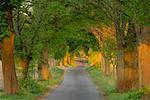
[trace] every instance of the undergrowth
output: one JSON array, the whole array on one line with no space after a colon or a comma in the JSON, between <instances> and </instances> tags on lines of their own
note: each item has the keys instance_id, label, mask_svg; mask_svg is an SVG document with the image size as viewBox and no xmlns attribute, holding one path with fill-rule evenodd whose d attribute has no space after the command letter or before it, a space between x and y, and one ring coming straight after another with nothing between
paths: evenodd
<instances>
[{"instance_id":1,"label":"undergrowth","mask_svg":"<svg viewBox=\"0 0 150 100\"><path fill-rule=\"evenodd\" d=\"M50 89L55 88L56 85L60 84L62 80L63 70L59 69L55 67L51 69L51 73L53 77L53 78L46 81L37 81L33 79L30 77L29 77L26 79L25 80L21 79L19 81L19 90L18 94L12 95L6 95L3 90L0 90L0 100L34 100L38 97L44 95L45 92L50 91Z\"/></svg>"}]
</instances>

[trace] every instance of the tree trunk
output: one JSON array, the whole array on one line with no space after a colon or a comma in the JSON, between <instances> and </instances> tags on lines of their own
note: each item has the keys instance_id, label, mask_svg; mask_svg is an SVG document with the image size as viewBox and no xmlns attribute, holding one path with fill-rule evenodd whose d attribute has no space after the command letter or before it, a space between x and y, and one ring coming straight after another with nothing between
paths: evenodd
<instances>
[{"instance_id":1,"label":"tree trunk","mask_svg":"<svg viewBox=\"0 0 150 100\"><path fill-rule=\"evenodd\" d=\"M8 5L10 1L7 2L7 3L4 1L5 2L4 9L5 16L8 27L9 28L7 28L10 33L9 36L4 38L2 42L2 63L3 69L4 85L4 89L7 95L8 94L13 94L17 93L18 89L18 85L17 80L15 69L14 56L14 38L15 34L13 26L13 18L12 9L13 11L12 5Z\"/></svg>"},{"instance_id":2,"label":"tree trunk","mask_svg":"<svg viewBox=\"0 0 150 100\"><path fill-rule=\"evenodd\" d=\"M23 79L26 79L28 77L28 73L29 61L25 59L21 59L20 64L20 65L22 69L22 75Z\"/></svg>"},{"instance_id":3,"label":"tree trunk","mask_svg":"<svg viewBox=\"0 0 150 100\"><path fill-rule=\"evenodd\" d=\"M63 64L62 60L61 59L58 64L58 66L61 66L62 68Z\"/></svg>"},{"instance_id":4,"label":"tree trunk","mask_svg":"<svg viewBox=\"0 0 150 100\"><path fill-rule=\"evenodd\" d=\"M47 80L52 77L49 70L48 57L48 47L45 47L42 53L41 62L40 66L41 68L41 76L42 80Z\"/></svg>"},{"instance_id":5,"label":"tree trunk","mask_svg":"<svg viewBox=\"0 0 150 100\"><path fill-rule=\"evenodd\" d=\"M137 89L139 85L139 75L138 59L137 40L137 36L132 23L129 23L129 25L127 29L124 28L124 26L122 27L116 25L117 45L118 49L117 60L117 88L119 92L128 91L133 89Z\"/></svg>"},{"instance_id":6,"label":"tree trunk","mask_svg":"<svg viewBox=\"0 0 150 100\"><path fill-rule=\"evenodd\" d=\"M139 78L140 87L150 87L150 44L141 43L138 48L139 58L139 63L138 61L139 65L139 70L140 80Z\"/></svg>"},{"instance_id":7,"label":"tree trunk","mask_svg":"<svg viewBox=\"0 0 150 100\"><path fill-rule=\"evenodd\" d=\"M124 60L123 57L124 59L123 55L124 57L123 51L118 51L117 58L117 62L116 60L117 64L116 70L117 74L117 90L121 92L123 88L124 80L124 68L125 68L124 64Z\"/></svg>"},{"instance_id":8,"label":"tree trunk","mask_svg":"<svg viewBox=\"0 0 150 100\"><path fill-rule=\"evenodd\" d=\"M18 90L18 86L16 74L15 70L14 55L13 53L14 49L14 38L15 34L13 33L12 32L10 36L3 39L2 46L2 63L3 69L4 85L4 89L7 94L15 94Z\"/></svg>"},{"instance_id":9,"label":"tree trunk","mask_svg":"<svg viewBox=\"0 0 150 100\"><path fill-rule=\"evenodd\" d=\"M149 74L150 70L150 62L149 64L150 60L150 26L145 26L135 25L135 29L137 33L139 38L137 39L139 39L138 52L139 58L138 56L139 61L138 59L139 69L139 77L140 75L139 81L140 85L139 83L139 87L143 88L144 87L150 87L150 72Z\"/></svg>"},{"instance_id":10,"label":"tree trunk","mask_svg":"<svg viewBox=\"0 0 150 100\"><path fill-rule=\"evenodd\" d=\"M119 92L128 91L128 90L137 89L139 85L138 81L139 79L138 69L138 65L136 64L138 64L137 49L136 49L132 51L120 52L120 54L118 54L117 65L117 88Z\"/></svg>"},{"instance_id":11,"label":"tree trunk","mask_svg":"<svg viewBox=\"0 0 150 100\"><path fill-rule=\"evenodd\" d=\"M110 73L110 68L109 64L110 66L108 58L104 57L105 63L105 67L104 65L105 69L105 74L107 77Z\"/></svg>"},{"instance_id":12,"label":"tree trunk","mask_svg":"<svg viewBox=\"0 0 150 100\"><path fill-rule=\"evenodd\" d=\"M101 53L101 68L104 73L105 73L105 66L106 64L105 63L104 54Z\"/></svg>"}]
</instances>

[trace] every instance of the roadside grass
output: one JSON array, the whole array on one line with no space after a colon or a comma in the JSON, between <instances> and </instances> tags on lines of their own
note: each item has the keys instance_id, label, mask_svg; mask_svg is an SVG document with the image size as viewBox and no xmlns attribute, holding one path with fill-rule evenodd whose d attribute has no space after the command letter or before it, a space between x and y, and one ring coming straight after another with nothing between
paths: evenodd
<instances>
[{"instance_id":1,"label":"roadside grass","mask_svg":"<svg viewBox=\"0 0 150 100\"><path fill-rule=\"evenodd\" d=\"M103 94L106 98L106 100L141 100L141 97L147 93L148 93L148 90L146 89L144 89L132 91L121 93L117 92L115 82L115 78L114 78L111 76L105 76L103 72L99 69L95 67L89 67L88 70L90 76L93 80L96 85L98 90L101 92L103 92Z\"/></svg>"},{"instance_id":2,"label":"roadside grass","mask_svg":"<svg viewBox=\"0 0 150 100\"><path fill-rule=\"evenodd\" d=\"M53 77L53 78L47 81L36 81L32 79L28 80L29 84L30 85L28 89L25 89L23 88L19 90L18 94L12 95L6 95L3 90L0 90L0 100L40 100L46 93L47 92L52 91L61 83L62 79L62 78L64 71L56 67L55 67L51 69L51 73Z\"/></svg>"}]
</instances>

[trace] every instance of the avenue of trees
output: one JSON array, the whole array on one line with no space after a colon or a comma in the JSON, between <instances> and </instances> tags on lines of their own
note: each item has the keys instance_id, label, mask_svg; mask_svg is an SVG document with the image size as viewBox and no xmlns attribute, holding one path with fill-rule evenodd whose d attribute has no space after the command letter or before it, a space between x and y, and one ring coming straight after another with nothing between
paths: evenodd
<instances>
[{"instance_id":1,"label":"avenue of trees","mask_svg":"<svg viewBox=\"0 0 150 100\"><path fill-rule=\"evenodd\" d=\"M4 85L4 89L7 94L13 94L17 93L19 89L18 81L16 73L15 59L18 59L19 66L16 67L22 67L22 79L26 80L27 78L32 76L29 70L35 70L36 67L39 71L38 80L46 80L51 79L51 74L49 70L49 58L53 58L59 63L63 62L64 58L66 54L70 54L68 59L72 59L75 55L81 55L79 51L84 51L86 55L90 55L90 51L96 52L97 58L101 63L100 65L102 70L104 71L106 75L110 75L110 65L112 65L114 74L117 78L116 82L117 90L121 92L137 89L150 86L150 72L149 74L150 69L149 65L150 59L150 4L149 0L0 0L0 50L3 69ZM67 63L71 64L69 60Z\"/></svg>"}]
</instances>

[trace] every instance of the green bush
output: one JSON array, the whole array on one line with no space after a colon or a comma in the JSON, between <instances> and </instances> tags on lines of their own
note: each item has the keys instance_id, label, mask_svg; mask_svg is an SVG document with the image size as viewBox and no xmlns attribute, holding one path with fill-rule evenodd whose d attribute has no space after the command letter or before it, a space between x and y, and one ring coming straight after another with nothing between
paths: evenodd
<instances>
[{"instance_id":1,"label":"green bush","mask_svg":"<svg viewBox=\"0 0 150 100\"><path fill-rule=\"evenodd\" d=\"M37 93L42 92L41 86L37 83L39 82L35 80L30 77L29 77L25 79L20 79L19 81L19 85L20 91L27 91L31 93Z\"/></svg>"}]
</instances>

